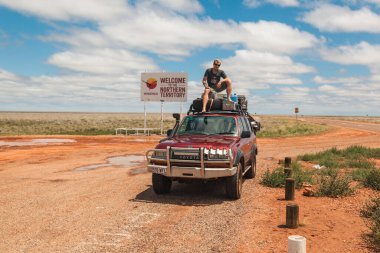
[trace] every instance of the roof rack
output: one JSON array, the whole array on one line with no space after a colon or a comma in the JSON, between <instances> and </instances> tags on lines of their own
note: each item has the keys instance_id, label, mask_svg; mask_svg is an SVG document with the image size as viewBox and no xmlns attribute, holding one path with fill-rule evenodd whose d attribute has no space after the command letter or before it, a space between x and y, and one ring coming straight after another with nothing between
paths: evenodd
<instances>
[{"instance_id":1,"label":"roof rack","mask_svg":"<svg viewBox=\"0 0 380 253\"><path fill-rule=\"evenodd\" d=\"M188 112L187 111L187 115L201 115L206 114L204 115L211 114L226 114L235 115L244 116L248 116L249 114L247 111L239 109L237 110L212 110L205 112L201 112L194 110L192 110L192 106L190 106L190 108Z\"/></svg>"}]
</instances>

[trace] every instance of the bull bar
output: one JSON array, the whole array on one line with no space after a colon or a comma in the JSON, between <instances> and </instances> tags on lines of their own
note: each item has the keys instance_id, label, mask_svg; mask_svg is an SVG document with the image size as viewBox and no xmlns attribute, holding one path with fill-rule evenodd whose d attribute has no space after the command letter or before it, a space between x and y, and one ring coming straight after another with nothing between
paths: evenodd
<instances>
[{"instance_id":1,"label":"bull bar","mask_svg":"<svg viewBox=\"0 0 380 253\"><path fill-rule=\"evenodd\" d=\"M236 173L237 167L233 165L233 157L230 149L226 150L226 155L225 159L212 159L206 158L205 150L209 150L203 147L199 148L189 148L171 147L169 146L165 149L151 149L146 152L146 156L148 164L147 166L149 172L155 173L174 178L190 178L207 179L232 176ZM184 157L187 156L194 157L198 156L198 159L176 159L172 157L176 154L180 154ZM160 157L154 156L156 152L166 155ZM180 165L182 164L186 164L186 166Z\"/></svg>"}]
</instances>

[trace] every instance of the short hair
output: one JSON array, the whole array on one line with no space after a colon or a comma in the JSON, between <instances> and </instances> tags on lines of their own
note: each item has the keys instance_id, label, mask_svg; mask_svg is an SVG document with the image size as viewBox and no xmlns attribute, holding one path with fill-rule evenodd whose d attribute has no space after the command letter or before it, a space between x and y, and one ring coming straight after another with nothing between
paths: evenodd
<instances>
[{"instance_id":1,"label":"short hair","mask_svg":"<svg viewBox=\"0 0 380 253\"><path fill-rule=\"evenodd\" d=\"M213 63L216 63L221 64L222 63L220 59L214 59Z\"/></svg>"}]
</instances>

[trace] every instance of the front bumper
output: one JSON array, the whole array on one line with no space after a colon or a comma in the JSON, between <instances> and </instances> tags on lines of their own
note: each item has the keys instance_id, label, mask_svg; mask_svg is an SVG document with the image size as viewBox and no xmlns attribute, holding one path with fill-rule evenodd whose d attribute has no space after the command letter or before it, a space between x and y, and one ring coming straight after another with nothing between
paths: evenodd
<instances>
[{"instance_id":1,"label":"front bumper","mask_svg":"<svg viewBox=\"0 0 380 253\"><path fill-rule=\"evenodd\" d=\"M154 173L161 174L168 177L177 178L188 178L207 179L232 176L236 173L237 167L233 165L232 153L229 149L228 152L227 159L216 159L212 160L206 159L204 148L187 148L167 147L167 149L152 149L147 151L146 155L148 163L148 171ZM196 156L198 158L190 159L175 159L173 157L176 152L180 152L182 156L187 154L192 157ZM154 157L155 151L165 155L165 157Z\"/></svg>"}]
</instances>

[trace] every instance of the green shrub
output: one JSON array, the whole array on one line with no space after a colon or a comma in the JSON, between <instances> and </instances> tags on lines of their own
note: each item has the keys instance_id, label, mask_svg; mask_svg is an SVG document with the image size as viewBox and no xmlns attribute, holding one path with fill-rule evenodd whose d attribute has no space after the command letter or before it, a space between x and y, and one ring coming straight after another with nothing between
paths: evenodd
<instances>
[{"instance_id":1,"label":"green shrub","mask_svg":"<svg viewBox=\"0 0 380 253\"><path fill-rule=\"evenodd\" d=\"M269 187L278 188L283 187L285 186L285 182L286 176L284 172L284 167L280 167L275 169L275 170L271 172L268 170L265 172L262 178L261 184L262 184ZM313 182L312 177L313 173L311 172L306 171L302 169L299 163L295 162L296 163L292 163L292 174L291 178L295 179L295 186L298 190L302 187L303 183L311 183Z\"/></svg>"},{"instance_id":2,"label":"green shrub","mask_svg":"<svg viewBox=\"0 0 380 253\"><path fill-rule=\"evenodd\" d=\"M276 188L284 187L285 183L285 176L284 169L282 168L278 168L271 172L268 170L265 172L261 180L261 184L262 184L269 187Z\"/></svg>"},{"instance_id":3,"label":"green shrub","mask_svg":"<svg viewBox=\"0 0 380 253\"><path fill-rule=\"evenodd\" d=\"M332 168L338 168L339 166L339 161L341 160L340 155L341 152L334 147L325 151L319 152L315 154L306 154L298 157L298 160L301 160L310 162L314 162L327 167Z\"/></svg>"},{"instance_id":4,"label":"green shrub","mask_svg":"<svg viewBox=\"0 0 380 253\"><path fill-rule=\"evenodd\" d=\"M372 170L365 169L359 168L361 169L356 169L351 172L352 179L356 181L363 182L365 181L371 171Z\"/></svg>"},{"instance_id":5,"label":"green shrub","mask_svg":"<svg viewBox=\"0 0 380 253\"><path fill-rule=\"evenodd\" d=\"M371 235L372 241L375 247L379 248L380 250L380 198L376 198L378 199L373 199L365 205L365 206L361 212L362 216L369 219L370 221L369 226L372 232Z\"/></svg>"},{"instance_id":6,"label":"green shrub","mask_svg":"<svg viewBox=\"0 0 380 253\"><path fill-rule=\"evenodd\" d=\"M298 162L294 162L293 164L292 162L292 175L291 177L295 179L295 186L297 189L301 189L304 182L305 183L313 184L313 174L315 174L311 171L303 170Z\"/></svg>"},{"instance_id":7,"label":"green shrub","mask_svg":"<svg viewBox=\"0 0 380 253\"><path fill-rule=\"evenodd\" d=\"M320 180L319 187L316 193L316 196L326 196L333 197L348 196L353 194L355 190L350 187L351 179L351 178L347 176L339 175L338 171L333 169L332 168L328 174L330 175L320 175Z\"/></svg>"},{"instance_id":8,"label":"green shrub","mask_svg":"<svg viewBox=\"0 0 380 253\"><path fill-rule=\"evenodd\" d=\"M365 178L363 182L364 186L369 187L375 190L380 190L380 170L376 169L372 169L368 174L366 178Z\"/></svg>"}]
</instances>

